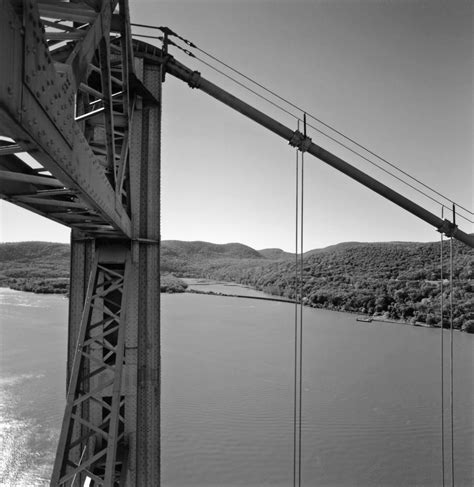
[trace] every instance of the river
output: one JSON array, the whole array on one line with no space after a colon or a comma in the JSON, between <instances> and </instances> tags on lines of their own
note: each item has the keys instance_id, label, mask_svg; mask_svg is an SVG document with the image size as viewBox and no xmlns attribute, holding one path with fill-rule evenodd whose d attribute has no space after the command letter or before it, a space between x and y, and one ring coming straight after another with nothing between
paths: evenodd
<instances>
[{"instance_id":1,"label":"river","mask_svg":"<svg viewBox=\"0 0 474 487\"><path fill-rule=\"evenodd\" d=\"M294 308L292 304L230 297L183 294L162 295L162 486L290 486L292 477ZM304 310L304 341L302 486L441 486L440 442L440 330L391 324L356 322L354 315L308 308ZM0 486L47 486L64 405L67 300L59 296L42 296L1 289L0 424ZM474 486L474 419L474 346L473 335L454 333L455 479L457 486ZM447 430L446 446L451 444Z\"/></svg>"}]
</instances>

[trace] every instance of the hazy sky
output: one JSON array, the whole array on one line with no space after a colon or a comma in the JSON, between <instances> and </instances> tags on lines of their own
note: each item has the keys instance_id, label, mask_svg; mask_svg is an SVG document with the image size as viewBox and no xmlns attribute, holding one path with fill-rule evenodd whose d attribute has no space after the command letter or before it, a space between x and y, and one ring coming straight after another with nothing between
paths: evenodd
<instances>
[{"instance_id":1,"label":"hazy sky","mask_svg":"<svg viewBox=\"0 0 474 487\"><path fill-rule=\"evenodd\" d=\"M404 170L472 210L473 204L473 1L438 0L328 0L324 1L268 0L188 0L159 1L131 0L132 22L168 26L182 36L375 151ZM168 76L164 85L162 145L162 239L203 240L221 243L240 241L255 248L278 247L294 251L295 152L284 140L184 83ZM307 154L305 166L305 249L316 248L343 241L436 240L439 235L429 226ZM68 241L68 230L1 202L1 241L42 240ZM296 121L247 93L199 62L195 62L174 48L171 53L206 77L296 129ZM308 131L313 140L439 214L440 207L419 196L320 135ZM473 225L462 224L464 231L473 232ZM134 28L134 32L153 33ZM204 60L215 63L198 52Z\"/></svg>"}]
</instances>

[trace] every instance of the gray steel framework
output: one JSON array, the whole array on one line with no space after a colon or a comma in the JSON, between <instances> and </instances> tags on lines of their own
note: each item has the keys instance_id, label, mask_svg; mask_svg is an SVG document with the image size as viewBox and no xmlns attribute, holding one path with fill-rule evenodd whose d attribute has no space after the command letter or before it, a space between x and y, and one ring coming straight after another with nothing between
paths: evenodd
<instances>
[{"instance_id":1,"label":"gray steel framework","mask_svg":"<svg viewBox=\"0 0 474 487\"><path fill-rule=\"evenodd\" d=\"M160 171L161 67L133 53L127 0L90 0L65 2L57 0L0 0L0 197L71 228L71 265L67 373L67 404L51 485L71 485L88 477L97 485L160 485L160 343L159 310Z\"/></svg>"},{"instance_id":2,"label":"gray steel framework","mask_svg":"<svg viewBox=\"0 0 474 487\"><path fill-rule=\"evenodd\" d=\"M76 479L81 486L87 476L98 485L119 485L122 473L126 475L126 470L121 467L127 460L128 449L125 441L124 414L125 399L122 388L122 378L125 360L124 350L127 296L125 282L129 281L130 265L130 254L125 247L102 249L97 252L93 263L72 367L67 395L67 402L52 480L53 485L74 485Z\"/></svg>"}]
</instances>

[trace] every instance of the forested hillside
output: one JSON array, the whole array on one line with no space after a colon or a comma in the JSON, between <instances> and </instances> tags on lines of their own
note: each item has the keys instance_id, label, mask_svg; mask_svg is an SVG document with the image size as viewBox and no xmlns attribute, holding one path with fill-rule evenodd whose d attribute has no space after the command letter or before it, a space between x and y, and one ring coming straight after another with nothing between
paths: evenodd
<instances>
[{"instance_id":1,"label":"forested hillside","mask_svg":"<svg viewBox=\"0 0 474 487\"><path fill-rule=\"evenodd\" d=\"M17 243L6 243L0 244L0 286L9 287L14 289L39 293L67 293L69 284L70 251L68 244L45 242L21 242Z\"/></svg>"},{"instance_id":2,"label":"forested hillside","mask_svg":"<svg viewBox=\"0 0 474 487\"><path fill-rule=\"evenodd\" d=\"M375 243L349 242L307 252L304 257L302 296L308 306L380 315L388 318L440 326L441 279L439 243L409 243L405 242ZM162 241L161 253L163 278L162 291L180 292L186 289L182 282L171 277L201 277L241 283L275 295L295 299L295 256L277 249L256 250L238 243L222 245L200 242ZM36 292L67 292L69 264L69 245L39 242L0 244L0 285ZM456 241L453 246L454 290L454 325L458 328L474 328L474 252ZM443 296L446 304L450 299L449 276L449 242L444 247L444 267ZM449 315L445 313L445 327Z\"/></svg>"},{"instance_id":3,"label":"forested hillside","mask_svg":"<svg viewBox=\"0 0 474 487\"><path fill-rule=\"evenodd\" d=\"M161 242L161 268L162 272L168 272L185 277L202 277L203 272L211 268L224 266L229 263L233 263L237 265L247 266L256 261L268 261L265 257L257 251L247 246L238 243L222 244L222 245L199 241L191 242L169 240Z\"/></svg>"},{"instance_id":4,"label":"forested hillside","mask_svg":"<svg viewBox=\"0 0 474 487\"><path fill-rule=\"evenodd\" d=\"M0 287L8 287L18 290L39 293L67 293L69 288L70 248L69 244L31 241L33 242L7 243L0 244ZM161 279L161 291L166 292L184 292L187 286L183 281L166 272Z\"/></svg>"},{"instance_id":5,"label":"forested hillside","mask_svg":"<svg viewBox=\"0 0 474 487\"><path fill-rule=\"evenodd\" d=\"M439 243L374 243L370 244L346 244L307 253L304 259L302 296L306 304L315 307L382 315L389 318L440 326L441 279ZM256 263L243 267L230 263L217 269L213 267L209 269L209 277L236 281L270 293L295 299L295 263L293 258L285 261L269 263ZM460 328L464 325L473 327L474 311L474 252L461 244L454 244L454 326ZM446 243L444 251L444 269L443 294L446 305L449 299L449 249Z\"/></svg>"}]
</instances>

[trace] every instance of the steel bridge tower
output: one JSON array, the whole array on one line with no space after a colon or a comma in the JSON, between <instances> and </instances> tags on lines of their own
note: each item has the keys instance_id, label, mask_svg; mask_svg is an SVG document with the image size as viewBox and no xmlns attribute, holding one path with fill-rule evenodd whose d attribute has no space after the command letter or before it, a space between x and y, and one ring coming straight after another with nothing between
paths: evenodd
<instances>
[{"instance_id":1,"label":"steel bridge tower","mask_svg":"<svg viewBox=\"0 0 474 487\"><path fill-rule=\"evenodd\" d=\"M160 205L160 141L162 68L147 57L146 48L133 48L127 0L91 0L65 2L56 0L0 0L0 197L71 228L71 265L67 373L67 402L51 485L83 485L87 478L95 485L159 486L160 482L160 287L159 277Z\"/></svg>"}]
</instances>

